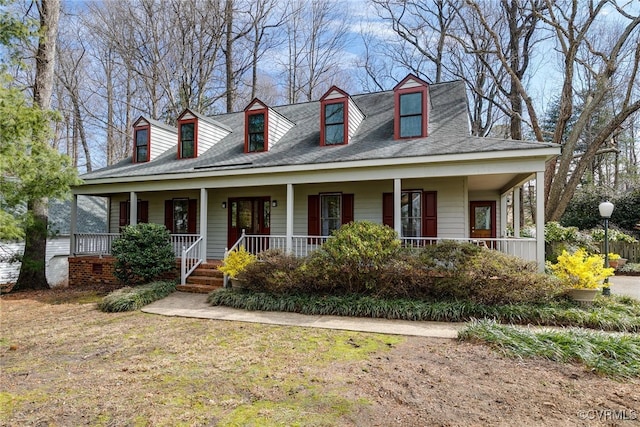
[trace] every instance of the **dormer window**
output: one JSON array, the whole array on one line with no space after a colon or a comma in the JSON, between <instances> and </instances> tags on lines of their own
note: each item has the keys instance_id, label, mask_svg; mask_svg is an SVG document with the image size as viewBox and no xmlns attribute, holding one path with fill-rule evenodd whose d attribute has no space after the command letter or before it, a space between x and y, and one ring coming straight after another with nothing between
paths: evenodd
<instances>
[{"instance_id":1,"label":"dormer window","mask_svg":"<svg viewBox=\"0 0 640 427\"><path fill-rule=\"evenodd\" d=\"M196 157L196 119L192 119L179 123L179 158L183 159L188 158L192 158Z\"/></svg>"},{"instance_id":2,"label":"dormer window","mask_svg":"<svg viewBox=\"0 0 640 427\"><path fill-rule=\"evenodd\" d=\"M324 140L322 145L330 145L345 144L345 101L334 103L328 103L324 105Z\"/></svg>"},{"instance_id":3,"label":"dormer window","mask_svg":"<svg viewBox=\"0 0 640 427\"><path fill-rule=\"evenodd\" d=\"M325 146L344 145L349 143L350 138L354 135L365 116L347 93L333 85L320 99L321 103L320 112L320 145Z\"/></svg>"},{"instance_id":4,"label":"dormer window","mask_svg":"<svg viewBox=\"0 0 640 427\"><path fill-rule=\"evenodd\" d=\"M144 127L139 127L134 129L134 140L135 144L134 151L134 162L136 163L149 162L149 143L150 137L149 126Z\"/></svg>"},{"instance_id":5,"label":"dormer window","mask_svg":"<svg viewBox=\"0 0 640 427\"><path fill-rule=\"evenodd\" d=\"M246 151L249 152L258 152L265 151L266 147L265 142L266 142L265 131L265 115L264 111L259 113L255 113L249 114L247 119L248 137Z\"/></svg>"},{"instance_id":6,"label":"dormer window","mask_svg":"<svg viewBox=\"0 0 640 427\"><path fill-rule=\"evenodd\" d=\"M394 88L395 96L395 112L394 135L395 139L414 138L426 137L428 134L428 87L427 83L412 75L409 75Z\"/></svg>"}]
</instances>

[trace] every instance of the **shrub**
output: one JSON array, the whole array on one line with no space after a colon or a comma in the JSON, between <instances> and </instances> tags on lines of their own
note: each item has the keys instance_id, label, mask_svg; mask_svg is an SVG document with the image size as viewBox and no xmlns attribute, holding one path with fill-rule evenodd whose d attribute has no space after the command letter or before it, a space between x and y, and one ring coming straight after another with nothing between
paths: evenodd
<instances>
[{"instance_id":1,"label":"shrub","mask_svg":"<svg viewBox=\"0 0 640 427\"><path fill-rule=\"evenodd\" d=\"M386 262L399 252L401 244L394 229L386 226L367 221L359 221L344 225L320 248L312 253L305 267L305 278L311 286L319 290L334 292L360 293L373 291L378 284L379 278L378 274Z\"/></svg>"},{"instance_id":2,"label":"shrub","mask_svg":"<svg viewBox=\"0 0 640 427\"><path fill-rule=\"evenodd\" d=\"M573 252L580 248L585 248L591 252L596 252L599 250L598 246L594 241L589 234L580 232L577 227L570 226L565 228L557 222L551 221L545 224L545 256L547 261L555 262L564 249L569 252Z\"/></svg>"},{"instance_id":3,"label":"shrub","mask_svg":"<svg viewBox=\"0 0 640 427\"><path fill-rule=\"evenodd\" d=\"M173 250L169 231L162 225L143 223L124 227L120 235L112 244L112 253L116 260L114 267L114 276L126 285L130 285L148 282L175 268L175 255Z\"/></svg>"},{"instance_id":4,"label":"shrub","mask_svg":"<svg viewBox=\"0 0 640 427\"><path fill-rule=\"evenodd\" d=\"M176 286L176 282L166 282L160 281L138 286L134 288L128 287L122 288L111 293L104 297L98 304L98 308L104 312L120 312L136 310L157 300L164 298L175 290Z\"/></svg>"},{"instance_id":5,"label":"shrub","mask_svg":"<svg viewBox=\"0 0 640 427\"><path fill-rule=\"evenodd\" d=\"M549 268L563 283L568 288L594 289L599 287L601 282L606 278L614 274L614 268L604 268L604 260L602 256L596 254L590 255L583 249L579 249L572 254L565 251L559 256L557 264L548 264Z\"/></svg>"},{"instance_id":6,"label":"shrub","mask_svg":"<svg viewBox=\"0 0 640 427\"><path fill-rule=\"evenodd\" d=\"M238 278L246 282L246 288L256 291L278 293L301 287L302 271L300 270L303 260L292 255L286 254L280 250L270 249L259 254L256 262L248 264L239 275Z\"/></svg>"},{"instance_id":7,"label":"shrub","mask_svg":"<svg viewBox=\"0 0 640 427\"><path fill-rule=\"evenodd\" d=\"M256 256L247 251L244 246L240 246L239 248L227 254L223 261L223 265L219 266L218 269L219 270L232 278L237 278L239 274L243 271L250 265L256 261Z\"/></svg>"}]
</instances>

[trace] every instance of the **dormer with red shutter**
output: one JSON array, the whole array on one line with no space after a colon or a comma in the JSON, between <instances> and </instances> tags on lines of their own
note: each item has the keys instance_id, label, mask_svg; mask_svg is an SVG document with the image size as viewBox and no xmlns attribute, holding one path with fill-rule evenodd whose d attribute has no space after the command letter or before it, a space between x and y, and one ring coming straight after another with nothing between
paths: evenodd
<instances>
[{"instance_id":1,"label":"dormer with red shutter","mask_svg":"<svg viewBox=\"0 0 640 427\"><path fill-rule=\"evenodd\" d=\"M177 159L197 158L233 131L227 126L203 115L186 108L178 118L178 146Z\"/></svg>"},{"instance_id":2,"label":"dormer with red shutter","mask_svg":"<svg viewBox=\"0 0 640 427\"><path fill-rule=\"evenodd\" d=\"M133 123L133 163L142 163L151 161L169 149L175 146L177 138L177 130L173 127L157 121L146 118L142 116Z\"/></svg>"},{"instance_id":3,"label":"dormer with red shutter","mask_svg":"<svg viewBox=\"0 0 640 427\"><path fill-rule=\"evenodd\" d=\"M341 145L348 144L351 138L364 118L364 115L355 103L347 93L333 85L321 98L320 125L320 146Z\"/></svg>"},{"instance_id":4,"label":"dormer with red shutter","mask_svg":"<svg viewBox=\"0 0 640 427\"><path fill-rule=\"evenodd\" d=\"M281 139L295 124L268 106L257 98L255 98L245 109L245 138L244 153L262 152L267 151Z\"/></svg>"},{"instance_id":5,"label":"dormer with red shutter","mask_svg":"<svg viewBox=\"0 0 640 427\"><path fill-rule=\"evenodd\" d=\"M419 138L428 136L428 119L430 102L429 95L428 84L414 75L410 74L394 87L395 110L394 123L394 139L402 139Z\"/></svg>"}]
</instances>

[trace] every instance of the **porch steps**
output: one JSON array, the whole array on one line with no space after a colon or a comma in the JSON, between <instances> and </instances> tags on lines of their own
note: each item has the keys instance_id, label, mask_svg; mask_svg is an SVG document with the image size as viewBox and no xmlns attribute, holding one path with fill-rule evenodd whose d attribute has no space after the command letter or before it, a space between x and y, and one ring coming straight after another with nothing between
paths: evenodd
<instances>
[{"instance_id":1,"label":"porch steps","mask_svg":"<svg viewBox=\"0 0 640 427\"><path fill-rule=\"evenodd\" d=\"M216 269L222 262L218 260L207 260L207 262L199 265L193 273L186 279L186 283L178 285L176 289L183 292L200 293L209 293L223 286L223 273Z\"/></svg>"}]
</instances>

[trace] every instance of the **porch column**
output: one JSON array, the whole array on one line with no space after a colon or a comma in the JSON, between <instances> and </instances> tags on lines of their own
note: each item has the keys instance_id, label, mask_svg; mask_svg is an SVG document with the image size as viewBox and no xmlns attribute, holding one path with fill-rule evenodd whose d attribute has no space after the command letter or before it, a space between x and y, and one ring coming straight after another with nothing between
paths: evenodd
<instances>
[{"instance_id":1,"label":"porch column","mask_svg":"<svg viewBox=\"0 0 640 427\"><path fill-rule=\"evenodd\" d=\"M293 249L293 233L294 201L294 195L293 184L289 183L287 184L286 215L286 253L292 253Z\"/></svg>"},{"instance_id":2,"label":"porch column","mask_svg":"<svg viewBox=\"0 0 640 427\"><path fill-rule=\"evenodd\" d=\"M130 191L130 219L129 224L132 225L136 225L137 223L137 193L132 191L131 193Z\"/></svg>"},{"instance_id":3,"label":"porch column","mask_svg":"<svg viewBox=\"0 0 640 427\"><path fill-rule=\"evenodd\" d=\"M507 201L509 192L500 195L500 236L498 237L504 238L508 236L507 227L507 219L508 217L507 213L508 205Z\"/></svg>"},{"instance_id":4,"label":"porch column","mask_svg":"<svg viewBox=\"0 0 640 427\"><path fill-rule=\"evenodd\" d=\"M398 235L398 236L402 237L402 229L401 206L401 200L402 194L401 183L401 179L394 179L393 203L394 215L394 228Z\"/></svg>"},{"instance_id":5,"label":"porch column","mask_svg":"<svg viewBox=\"0 0 640 427\"><path fill-rule=\"evenodd\" d=\"M74 193L71 201L70 224L70 253L69 251L70 256L75 256L76 244L77 220L77 211L78 195Z\"/></svg>"},{"instance_id":6,"label":"porch column","mask_svg":"<svg viewBox=\"0 0 640 427\"><path fill-rule=\"evenodd\" d=\"M513 191L513 213L514 217L513 219L514 237L519 239L520 235L520 231L521 227L520 220L521 207L520 202L520 197L521 191L520 187L516 187Z\"/></svg>"},{"instance_id":7,"label":"porch column","mask_svg":"<svg viewBox=\"0 0 640 427\"><path fill-rule=\"evenodd\" d=\"M203 251L202 255L203 261L205 264L207 260L207 245L208 223L208 192L206 188L200 188L200 235L202 238L202 245Z\"/></svg>"},{"instance_id":8,"label":"porch column","mask_svg":"<svg viewBox=\"0 0 640 427\"><path fill-rule=\"evenodd\" d=\"M545 203L544 184L544 171L536 172L536 257L538 264L538 270L543 273L545 266L545 224L544 207Z\"/></svg>"}]
</instances>

